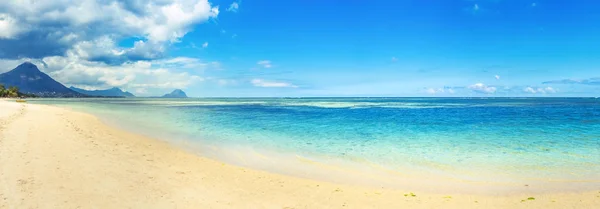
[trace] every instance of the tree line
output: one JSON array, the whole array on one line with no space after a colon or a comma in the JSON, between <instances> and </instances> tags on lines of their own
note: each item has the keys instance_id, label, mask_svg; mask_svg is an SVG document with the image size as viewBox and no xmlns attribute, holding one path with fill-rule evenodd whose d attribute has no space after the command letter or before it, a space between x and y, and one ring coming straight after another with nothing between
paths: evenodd
<instances>
[{"instance_id":1,"label":"tree line","mask_svg":"<svg viewBox=\"0 0 600 209\"><path fill-rule=\"evenodd\" d=\"M0 84L0 97L18 97L19 95L19 91L18 87L13 86L6 89L4 85L2 84Z\"/></svg>"},{"instance_id":2,"label":"tree line","mask_svg":"<svg viewBox=\"0 0 600 209\"><path fill-rule=\"evenodd\" d=\"M14 97L12 98L19 97L36 97L35 95L31 94L26 94L19 92L19 91L18 87L14 86L7 88L2 84L0 84L0 98L7 97Z\"/></svg>"}]
</instances>

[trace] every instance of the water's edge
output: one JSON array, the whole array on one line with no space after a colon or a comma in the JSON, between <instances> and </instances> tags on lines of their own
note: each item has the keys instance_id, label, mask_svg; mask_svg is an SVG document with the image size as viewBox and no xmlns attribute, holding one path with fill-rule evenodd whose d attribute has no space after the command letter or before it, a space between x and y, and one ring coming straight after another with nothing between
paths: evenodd
<instances>
[{"instance_id":1,"label":"water's edge","mask_svg":"<svg viewBox=\"0 0 600 209\"><path fill-rule=\"evenodd\" d=\"M544 172L527 174L511 173L499 173L486 167L479 169L467 166L452 166L461 162L441 161L435 159L463 157L467 163L506 165L511 166L510 158L503 158L496 153L485 156L486 152L471 152L465 156L433 147L427 147L419 143L399 142L387 148L375 147L374 152L389 153L394 156L387 159L401 162L386 163L386 156L370 157L363 157L352 151L334 154L326 149L323 153L312 151L298 151L277 144L273 145L266 142L260 146L247 146L260 140L274 141L278 139L267 140L263 138L244 141L228 141L226 137L237 138L246 137L250 138L267 134L265 138L277 136L260 127L224 127L221 131L199 126L205 125L211 122L211 118L199 120L191 126L185 122L194 121L192 116L183 122L177 119L200 113L192 111L195 104L181 104L161 106L155 104L165 101L156 101L151 105L132 102L129 107L106 105L106 109L90 106L90 100L83 104L75 102L66 105L41 100L33 102L60 106L93 114L109 125L150 137L166 141L202 156L241 166L301 177L334 182L392 188L412 189L417 191L440 192L487 193L522 192L560 192L597 190L600 186L600 177L593 172L598 170L600 159L593 156L600 153L600 148L596 147L582 146L585 150L575 150L573 159L563 159L564 162L549 162L560 158L548 154L547 162L530 162L530 166L549 166L532 169L528 167L522 171L529 172L539 170ZM568 168L572 164L582 164L576 167L586 167L588 174L580 173L559 178L550 172L562 172L561 168ZM342 114L355 114L349 104L329 102L318 104L335 108L342 108L349 111ZM436 142L440 148L455 149L443 139L448 136L436 134L440 139L427 139L425 143ZM557 149L557 147L549 148L545 145L538 148L517 148L504 155L530 155L519 153L534 149ZM240 108L252 115L252 108L260 101L244 102ZM600 145L596 132L582 132L590 136L576 136L592 138L591 145ZM209 113L203 112L207 115L218 114L229 114L233 110L224 108ZM131 111L130 106L141 110L125 114L119 110ZM180 130L189 128L199 129L186 134ZM599 124L593 123L589 127L583 126L584 130L595 127ZM367 108L373 104L361 104L361 108ZM472 145L460 145L459 151ZM341 146L332 140L331 146ZM471 146L491 146L485 143ZM596 120L597 115L593 115L588 119ZM160 108L167 108L169 111L161 112ZM149 113L163 115L159 117L155 117ZM214 117L217 122L224 118ZM275 114L289 114L287 111ZM367 143L358 146L372 146ZM304 109L306 105L297 105ZM268 128L279 124L273 123ZM333 112L329 117L339 113ZM283 134L281 138L289 137ZM526 165L528 163L514 162ZM402 147L398 143L405 143ZM402 154L408 150L412 152ZM253 115L259 117L263 115Z\"/></svg>"}]
</instances>

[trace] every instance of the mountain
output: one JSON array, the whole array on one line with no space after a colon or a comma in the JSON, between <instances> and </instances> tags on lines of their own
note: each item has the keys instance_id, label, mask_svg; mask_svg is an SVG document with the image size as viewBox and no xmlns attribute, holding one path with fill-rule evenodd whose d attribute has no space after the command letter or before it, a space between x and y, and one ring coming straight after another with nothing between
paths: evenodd
<instances>
[{"instance_id":1,"label":"mountain","mask_svg":"<svg viewBox=\"0 0 600 209\"><path fill-rule=\"evenodd\" d=\"M187 97L186 93L179 89L175 89L175 90L168 94L165 94L165 95L161 97L163 98L187 98Z\"/></svg>"},{"instance_id":2,"label":"mountain","mask_svg":"<svg viewBox=\"0 0 600 209\"><path fill-rule=\"evenodd\" d=\"M106 97L134 97L136 96L130 93L131 92L124 91L119 88L116 87L104 90L86 90L78 88L71 86L69 89L79 93L91 96Z\"/></svg>"},{"instance_id":3,"label":"mountain","mask_svg":"<svg viewBox=\"0 0 600 209\"><path fill-rule=\"evenodd\" d=\"M38 69L37 66L29 62L25 62L10 71L2 74L0 74L0 83L7 87L14 86L18 87L20 92L28 94L33 94L40 97L86 97L86 95L76 92L66 87Z\"/></svg>"}]
</instances>

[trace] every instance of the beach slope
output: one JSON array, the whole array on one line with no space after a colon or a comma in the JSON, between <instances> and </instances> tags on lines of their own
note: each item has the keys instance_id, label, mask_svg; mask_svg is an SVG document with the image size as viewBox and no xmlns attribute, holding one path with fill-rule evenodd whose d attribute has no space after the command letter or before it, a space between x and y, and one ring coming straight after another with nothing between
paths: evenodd
<instances>
[{"instance_id":1,"label":"beach slope","mask_svg":"<svg viewBox=\"0 0 600 209\"><path fill-rule=\"evenodd\" d=\"M275 174L229 165L188 153L161 141L147 138L106 125L92 115L44 105L21 104L8 100L0 100L0 208L207 208L594 208L600 206L600 191L577 193L530 195L519 194L498 196L450 194L427 194L416 191L409 191L341 185Z\"/></svg>"}]
</instances>

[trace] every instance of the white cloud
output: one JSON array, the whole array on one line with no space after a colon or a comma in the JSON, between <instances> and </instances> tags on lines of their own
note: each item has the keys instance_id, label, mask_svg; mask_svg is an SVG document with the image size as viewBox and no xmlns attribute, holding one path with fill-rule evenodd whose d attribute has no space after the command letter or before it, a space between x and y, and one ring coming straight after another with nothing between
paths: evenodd
<instances>
[{"instance_id":1,"label":"white cloud","mask_svg":"<svg viewBox=\"0 0 600 209\"><path fill-rule=\"evenodd\" d=\"M497 79L495 80L500 80L500 76L498 75L493 76Z\"/></svg>"},{"instance_id":2,"label":"white cloud","mask_svg":"<svg viewBox=\"0 0 600 209\"><path fill-rule=\"evenodd\" d=\"M427 92L425 93L432 94L445 93L445 90L442 88L434 89L436 88L427 88L425 91Z\"/></svg>"},{"instance_id":3,"label":"white cloud","mask_svg":"<svg viewBox=\"0 0 600 209\"><path fill-rule=\"evenodd\" d=\"M24 30L24 28L20 26L16 20L8 14L0 13L0 39L10 39L14 38Z\"/></svg>"},{"instance_id":4,"label":"white cloud","mask_svg":"<svg viewBox=\"0 0 600 209\"><path fill-rule=\"evenodd\" d=\"M547 87L543 89L548 93L556 93L557 91L557 90L551 87Z\"/></svg>"},{"instance_id":5,"label":"white cloud","mask_svg":"<svg viewBox=\"0 0 600 209\"><path fill-rule=\"evenodd\" d=\"M436 90L437 89L432 88L428 88L424 91L429 94L433 94L437 93Z\"/></svg>"},{"instance_id":6,"label":"white cloud","mask_svg":"<svg viewBox=\"0 0 600 209\"><path fill-rule=\"evenodd\" d=\"M229 7L227 10L228 11L234 12L238 12L239 8L239 3L237 2L233 2Z\"/></svg>"},{"instance_id":7,"label":"white cloud","mask_svg":"<svg viewBox=\"0 0 600 209\"><path fill-rule=\"evenodd\" d=\"M221 70L221 64L215 61L211 62L204 62L196 58L184 57L176 57L174 58L156 60L152 62L154 66L157 66L162 68L171 69L182 69L199 71L208 70Z\"/></svg>"},{"instance_id":8,"label":"white cloud","mask_svg":"<svg viewBox=\"0 0 600 209\"><path fill-rule=\"evenodd\" d=\"M179 57L167 58L166 53L173 44L178 42L196 25L218 16L219 8L210 4L207 0L92 0L57 0L49 1L13 0L0 3L0 58L0 71L10 70L25 61L33 62L43 71L67 86L72 85L89 89L99 89L113 87L118 87L149 95L162 92L166 89L183 88L204 80L200 75L205 69L221 69L220 62L210 62L188 57ZM120 46L121 40L135 39L131 47Z\"/></svg>"},{"instance_id":9,"label":"white cloud","mask_svg":"<svg viewBox=\"0 0 600 209\"><path fill-rule=\"evenodd\" d=\"M110 55L100 59L116 59L120 63L130 60L156 59L164 54L165 48L178 41L190 31L194 25L218 16L219 8L211 5L207 0L84 0L77 1L67 0L55 0L53 1L7 1L0 4L0 45L5 46L0 49L0 57L14 59L19 57L40 58L51 56L63 56L70 51L79 50L80 54L101 54ZM116 43L123 39L132 37L141 39L131 48L118 47ZM36 50L27 49L32 45L36 46ZM151 57L141 56L151 54ZM96 58L94 55L86 58Z\"/></svg>"},{"instance_id":10,"label":"white cloud","mask_svg":"<svg viewBox=\"0 0 600 209\"><path fill-rule=\"evenodd\" d=\"M546 87L544 88L540 87L536 88L532 87L527 87L523 89L524 92L534 94L538 93L543 94L556 93L557 91L557 90L551 87Z\"/></svg>"},{"instance_id":11,"label":"white cloud","mask_svg":"<svg viewBox=\"0 0 600 209\"><path fill-rule=\"evenodd\" d=\"M170 4L155 9L151 3L146 6L152 11L156 12L158 18L151 18L145 17L141 18L137 16L129 16L122 20L133 28L141 29L149 40L158 42L167 41L175 42L189 31L192 24L217 16L219 12L218 7L212 7L208 1L175 0Z\"/></svg>"},{"instance_id":12,"label":"white cloud","mask_svg":"<svg viewBox=\"0 0 600 209\"><path fill-rule=\"evenodd\" d=\"M251 80L251 82L254 86L258 87L277 88L296 88L299 87L290 83L284 82L271 81L267 81L260 79L255 79Z\"/></svg>"},{"instance_id":13,"label":"white cloud","mask_svg":"<svg viewBox=\"0 0 600 209\"><path fill-rule=\"evenodd\" d=\"M450 94L454 94L455 92L456 91L449 87L446 87L442 88L427 88L425 89L425 93L430 94L446 94L444 93Z\"/></svg>"},{"instance_id":14,"label":"white cloud","mask_svg":"<svg viewBox=\"0 0 600 209\"><path fill-rule=\"evenodd\" d=\"M202 48L207 48L208 46L208 42L204 42L202 45Z\"/></svg>"},{"instance_id":15,"label":"white cloud","mask_svg":"<svg viewBox=\"0 0 600 209\"><path fill-rule=\"evenodd\" d=\"M392 57L391 60L392 62L396 62L399 60L395 57Z\"/></svg>"},{"instance_id":16,"label":"white cloud","mask_svg":"<svg viewBox=\"0 0 600 209\"><path fill-rule=\"evenodd\" d=\"M50 73L52 77L66 85L77 85L93 86L97 88L119 87L132 88L144 88L150 91L160 89L185 88L195 82L203 80L199 76L191 75L186 72L177 72L172 68L169 69L160 67L160 63L164 60L156 61L139 61L127 63L119 66L115 66L107 65L103 63L86 61L70 63L61 70Z\"/></svg>"},{"instance_id":17,"label":"white cloud","mask_svg":"<svg viewBox=\"0 0 600 209\"><path fill-rule=\"evenodd\" d=\"M71 49L67 50L65 56L72 56L91 61L101 61L110 64L118 64L132 60L134 61L139 60L149 60L161 58L166 49L164 45L148 42L141 40L135 42L132 48L124 48L118 47L114 39L113 39L108 36L101 36L93 40L87 41L82 41L74 44Z\"/></svg>"},{"instance_id":18,"label":"white cloud","mask_svg":"<svg viewBox=\"0 0 600 209\"><path fill-rule=\"evenodd\" d=\"M272 65L271 61L267 60L263 60L259 61L256 63L264 68L271 68L272 66Z\"/></svg>"},{"instance_id":19,"label":"white cloud","mask_svg":"<svg viewBox=\"0 0 600 209\"><path fill-rule=\"evenodd\" d=\"M536 93L536 90L531 87L526 87L525 89L524 87L524 92L531 93Z\"/></svg>"},{"instance_id":20,"label":"white cloud","mask_svg":"<svg viewBox=\"0 0 600 209\"><path fill-rule=\"evenodd\" d=\"M178 88L184 89L193 84L204 80L202 77L188 73L196 69L201 70L214 68L219 62L203 62L195 58L183 57L145 61L126 62L120 65L111 65L101 62L84 60L73 57L52 56L44 58L40 60L30 60L26 59L16 60L8 60L0 59L0 68L11 70L24 61L30 61L37 65L40 70L48 74L53 78L67 86L74 86L87 89L104 89L113 87L117 87L134 90L137 94L144 95L158 95L166 90Z\"/></svg>"},{"instance_id":21,"label":"white cloud","mask_svg":"<svg viewBox=\"0 0 600 209\"><path fill-rule=\"evenodd\" d=\"M490 94L492 94L496 92L496 87L486 86L485 84L481 83L478 83L468 86L468 88L477 93Z\"/></svg>"}]
</instances>

